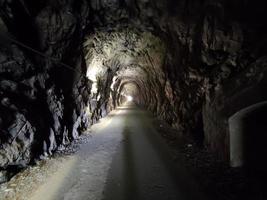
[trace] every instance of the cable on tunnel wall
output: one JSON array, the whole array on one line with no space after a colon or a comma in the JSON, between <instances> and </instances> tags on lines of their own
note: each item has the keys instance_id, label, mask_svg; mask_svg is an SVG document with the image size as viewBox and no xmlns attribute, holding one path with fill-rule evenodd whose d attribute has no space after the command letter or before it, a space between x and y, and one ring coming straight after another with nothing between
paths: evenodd
<instances>
[{"instance_id":1,"label":"cable on tunnel wall","mask_svg":"<svg viewBox=\"0 0 267 200\"><path fill-rule=\"evenodd\" d=\"M0 36L5 38L10 41L15 43L16 44L24 48L29 50L34 53L39 55L40 56L52 61L66 68L75 72L82 73L82 71L75 69L69 65L66 64L59 61L58 59L48 56L41 52L21 42L6 35L0 33Z\"/></svg>"}]
</instances>

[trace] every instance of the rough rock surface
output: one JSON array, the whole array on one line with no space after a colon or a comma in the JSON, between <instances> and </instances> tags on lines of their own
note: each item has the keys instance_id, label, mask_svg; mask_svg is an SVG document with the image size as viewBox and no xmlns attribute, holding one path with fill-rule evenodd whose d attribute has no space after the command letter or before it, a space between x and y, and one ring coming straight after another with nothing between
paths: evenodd
<instances>
[{"instance_id":1,"label":"rough rock surface","mask_svg":"<svg viewBox=\"0 0 267 200\"><path fill-rule=\"evenodd\" d=\"M83 5L82 2L74 6L69 2L46 3L37 10L33 3L12 1L1 1L2 9L1 16L11 34L14 34L18 43L13 41L11 46L4 44L0 51L1 101L1 114L0 119L1 133L0 166L4 169L11 165L20 165L24 166L30 163L32 159L39 156L43 157L52 154L57 148L67 144L78 136L78 130L90 125L84 118L84 104L87 90L90 86L82 72L85 67L79 44L82 40L82 32L88 13L87 4ZM9 33L2 31L0 36L7 42L11 37ZM20 21L24 21L25 24L24 28L19 26L13 27ZM28 30L27 26L34 26L35 34ZM32 41L37 40L40 42L33 43L29 42L28 37L31 33ZM78 99L83 94L85 97Z\"/></svg>"},{"instance_id":2,"label":"rough rock surface","mask_svg":"<svg viewBox=\"0 0 267 200\"><path fill-rule=\"evenodd\" d=\"M0 0L1 14L0 85L0 168L5 169L12 165L25 166L35 157L51 155L57 148L63 148L98 120L123 101L127 95L132 95L138 103L146 107L159 117L178 130L180 134L193 136L199 143L203 143L223 159L227 159L229 153L228 118L239 110L255 103L265 100L266 78L266 11L267 6L265 1L252 2L248 1L206 0L201 1L143 0L130 1L122 0L85 0L77 1L69 0L41 1L37 3L29 0ZM7 40L11 36L31 48L25 48L25 45Z\"/></svg>"}]
</instances>

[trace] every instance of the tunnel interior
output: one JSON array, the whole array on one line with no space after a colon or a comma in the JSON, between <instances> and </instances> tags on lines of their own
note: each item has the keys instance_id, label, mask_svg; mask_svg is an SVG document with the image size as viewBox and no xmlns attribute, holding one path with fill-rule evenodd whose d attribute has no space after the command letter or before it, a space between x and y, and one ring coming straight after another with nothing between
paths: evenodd
<instances>
[{"instance_id":1,"label":"tunnel interior","mask_svg":"<svg viewBox=\"0 0 267 200\"><path fill-rule=\"evenodd\" d=\"M137 29L127 29L107 32L102 32L98 31L86 37L84 44L84 52L87 68L87 77L92 83L91 96L97 101L102 100L101 104L106 103L111 108L115 108L123 102L127 101L127 97L132 97L139 105L148 106L148 101L152 101L153 95L148 92L154 89L151 85L151 81L157 83L160 75L164 76L163 70L165 53L165 48L164 43L150 32L144 32Z\"/></svg>"},{"instance_id":2,"label":"tunnel interior","mask_svg":"<svg viewBox=\"0 0 267 200\"><path fill-rule=\"evenodd\" d=\"M265 134L265 107L259 107L257 112L249 116L249 121L239 121L243 116L232 121L234 114L250 106L267 100L266 90L267 76L267 21L267 1L217 0L212 1L170 0L44 0L36 2L32 0L0 0L0 182L19 168L24 168L34 163L36 159L44 159L69 146L102 118L118 107L126 102L133 102L139 107L152 113L155 118L162 121L175 131L175 137L188 139L201 150L205 149L211 155L233 167L240 167L244 160L232 160L236 156L242 156L243 134L248 135L249 145L256 148L246 148L249 165L254 166L258 161L255 154L263 156L267 149L259 149L265 145L265 136L260 140L258 134ZM233 131L231 127L239 123L241 131ZM234 156L232 150L241 145ZM265 174L267 168L263 166Z\"/></svg>"}]
</instances>

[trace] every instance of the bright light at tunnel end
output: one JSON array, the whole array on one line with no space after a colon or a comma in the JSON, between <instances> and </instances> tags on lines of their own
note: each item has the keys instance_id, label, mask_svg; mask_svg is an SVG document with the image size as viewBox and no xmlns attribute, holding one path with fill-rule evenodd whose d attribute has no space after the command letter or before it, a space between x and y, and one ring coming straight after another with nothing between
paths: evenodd
<instances>
[{"instance_id":1,"label":"bright light at tunnel end","mask_svg":"<svg viewBox=\"0 0 267 200\"><path fill-rule=\"evenodd\" d=\"M133 101L133 97L131 96L127 96L127 100L128 102L132 102Z\"/></svg>"}]
</instances>

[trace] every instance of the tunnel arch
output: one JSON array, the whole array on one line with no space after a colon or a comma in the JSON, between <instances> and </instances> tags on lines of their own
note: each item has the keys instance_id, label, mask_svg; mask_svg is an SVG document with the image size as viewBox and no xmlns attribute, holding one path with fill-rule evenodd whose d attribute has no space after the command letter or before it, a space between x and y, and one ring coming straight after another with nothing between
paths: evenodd
<instances>
[{"instance_id":1,"label":"tunnel arch","mask_svg":"<svg viewBox=\"0 0 267 200\"><path fill-rule=\"evenodd\" d=\"M143 90L142 90L140 85L137 80L131 80L127 79L127 80L122 81L118 89L120 95L124 87L130 84L136 85L135 86L138 91L135 91L135 94L131 95L134 99L134 103L135 102L139 104L141 104L141 103L143 99L142 98Z\"/></svg>"},{"instance_id":2,"label":"tunnel arch","mask_svg":"<svg viewBox=\"0 0 267 200\"><path fill-rule=\"evenodd\" d=\"M114 29L109 32L102 30L96 30L85 37L84 48L85 59L87 63L87 68L88 70L87 77L93 81L93 92L97 95L99 95L97 91L97 79L110 80L105 82L107 88L109 88L111 99L104 101L107 102L112 102L114 108L120 104L120 100L122 89L125 84L122 83L133 81L137 84L142 98L138 98L138 101L144 105L148 105L152 102L154 102L154 108L159 101L153 98L157 92L156 87L163 84L163 82L158 81L158 72L161 79L164 75L163 69L164 61L163 62L164 56L165 48L163 43L159 37L154 35L150 30L141 30L136 27L126 27L126 29L121 31ZM110 74L106 74L109 69ZM152 92L149 90L155 90Z\"/></svg>"},{"instance_id":3,"label":"tunnel arch","mask_svg":"<svg viewBox=\"0 0 267 200\"><path fill-rule=\"evenodd\" d=\"M266 119L267 111L267 100L244 108L237 112L229 118L230 149L230 163L232 167L239 167L251 165L254 168L262 170L265 169L266 171L267 162L264 156L267 152L266 143L267 145L267 117Z\"/></svg>"},{"instance_id":4,"label":"tunnel arch","mask_svg":"<svg viewBox=\"0 0 267 200\"><path fill-rule=\"evenodd\" d=\"M254 85L266 76L266 53L263 24L255 27L252 19L248 24L242 10L236 14L239 2L225 4L221 1L210 2L206 1L196 3L182 0L177 4L173 1L158 0L136 1L132 4L127 1L93 1L85 0L79 1L65 0L43 1L38 5L32 1L2 0L0 15L6 25L0 27L8 30L22 44L10 42L8 53L1 49L1 93L3 102L0 107L9 118L0 116L1 127L10 138L12 134L8 131L11 125L18 126L18 121L28 121L37 130L32 132L37 135L38 131L44 135L36 142L45 156L49 147L43 148L43 138L49 140L54 152L59 144L66 144L81 134L81 130L89 127L116 107L111 105L110 94L118 91L111 91L110 86L118 71L127 68L142 68L147 79L141 81L139 74L131 79L125 73L116 84L120 85L123 80L137 80L140 86L146 108L178 130L183 135L192 135L192 127L197 127L198 116L204 106L208 111L202 115L206 124L207 146L218 154L228 155L227 119L234 113L252 104L266 99L266 87L259 91L261 95L253 93L237 97L240 91L255 90ZM99 73L99 77L86 77L84 71L92 66L91 59L92 55L101 57L96 62L96 71L103 66L103 72ZM16 156L20 157L30 149L15 151L14 163L18 165ZM42 119L38 115L45 108L50 120ZM6 151L0 149L5 158L3 166L10 163ZM242 8L246 8L245 15L250 10L249 6L242 3ZM223 14L229 8L234 9L227 16ZM5 104L5 97L11 102L10 107ZM264 19L265 14L260 13L258 18ZM29 45L35 49L28 50L25 46ZM262 37L254 36L263 31ZM33 101L36 112L31 109ZM48 128L44 132L43 123ZM94 89L97 82L99 89ZM44 59L40 59L40 55L44 55ZM16 99L23 99L22 103ZM64 68L60 63L66 64ZM92 41L87 40L91 36Z\"/></svg>"}]
</instances>

